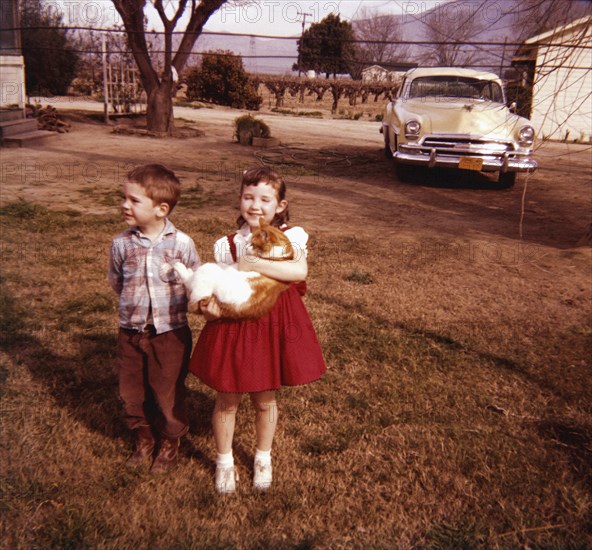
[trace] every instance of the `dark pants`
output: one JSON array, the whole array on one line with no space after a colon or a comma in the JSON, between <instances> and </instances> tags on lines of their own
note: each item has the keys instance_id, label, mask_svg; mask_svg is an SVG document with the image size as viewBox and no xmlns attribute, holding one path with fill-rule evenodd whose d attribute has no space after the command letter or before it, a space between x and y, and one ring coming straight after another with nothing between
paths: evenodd
<instances>
[{"instance_id":1,"label":"dark pants","mask_svg":"<svg viewBox=\"0 0 592 550\"><path fill-rule=\"evenodd\" d=\"M124 422L131 429L149 425L162 436L169 438L179 438L189 430L185 405L185 380L187 373L187 367L192 347L192 340L190 328L186 326L160 334L156 334L153 327L142 332L120 328L118 339L118 359L119 393L124 405Z\"/></svg>"}]
</instances>

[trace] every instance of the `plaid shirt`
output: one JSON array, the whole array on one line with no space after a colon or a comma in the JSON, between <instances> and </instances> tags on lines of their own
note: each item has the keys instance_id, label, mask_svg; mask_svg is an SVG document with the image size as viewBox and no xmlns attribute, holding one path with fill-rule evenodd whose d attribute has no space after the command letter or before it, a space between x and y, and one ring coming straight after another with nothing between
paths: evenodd
<instances>
[{"instance_id":1,"label":"plaid shirt","mask_svg":"<svg viewBox=\"0 0 592 550\"><path fill-rule=\"evenodd\" d=\"M193 240L186 234L176 229L167 218L162 234L153 242L142 234L137 227L131 228L118 235L113 239L110 252L108 280L112 287L120 296L119 307L120 327L142 331L149 324L153 324L158 334L187 325L187 301L185 287L171 266L179 261L191 269L195 269L201 264Z\"/></svg>"}]
</instances>

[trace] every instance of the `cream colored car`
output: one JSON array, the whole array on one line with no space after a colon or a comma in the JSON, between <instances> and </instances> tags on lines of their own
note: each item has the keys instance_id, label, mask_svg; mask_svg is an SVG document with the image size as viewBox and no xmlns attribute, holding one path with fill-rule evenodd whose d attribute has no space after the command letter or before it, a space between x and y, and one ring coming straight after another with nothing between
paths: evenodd
<instances>
[{"instance_id":1,"label":"cream colored car","mask_svg":"<svg viewBox=\"0 0 592 550\"><path fill-rule=\"evenodd\" d=\"M414 68L405 74L396 98L387 104L380 131L384 134L385 154L395 160L399 175L405 177L406 166L413 165L432 167L444 167L487 172L499 172L499 184L506 187L514 185L516 172L534 171L538 165L532 157L535 132L528 120L515 114L507 107L502 81L494 73L458 68L439 68Z\"/></svg>"}]
</instances>

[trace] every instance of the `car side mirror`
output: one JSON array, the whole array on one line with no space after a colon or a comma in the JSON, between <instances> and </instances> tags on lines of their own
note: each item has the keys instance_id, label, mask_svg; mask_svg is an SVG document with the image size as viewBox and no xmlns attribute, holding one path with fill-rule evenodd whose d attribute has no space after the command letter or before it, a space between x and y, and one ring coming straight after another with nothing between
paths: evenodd
<instances>
[{"instance_id":1,"label":"car side mirror","mask_svg":"<svg viewBox=\"0 0 592 550\"><path fill-rule=\"evenodd\" d=\"M512 102L511 102L509 106L509 110L513 113L516 113L518 108L518 106L516 102L514 101Z\"/></svg>"}]
</instances>

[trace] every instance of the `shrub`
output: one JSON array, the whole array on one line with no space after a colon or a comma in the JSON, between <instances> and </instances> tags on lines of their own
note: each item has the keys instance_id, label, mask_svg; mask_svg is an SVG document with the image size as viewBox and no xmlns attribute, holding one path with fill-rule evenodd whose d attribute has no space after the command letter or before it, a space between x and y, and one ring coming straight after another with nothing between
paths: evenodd
<instances>
[{"instance_id":1,"label":"shrub","mask_svg":"<svg viewBox=\"0 0 592 550\"><path fill-rule=\"evenodd\" d=\"M272 112L285 115L289 115L301 117L323 118L323 113L320 111L300 111L289 109L275 107L271 109Z\"/></svg>"},{"instance_id":2,"label":"shrub","mask_svg":"<svg viewBox=\"0 0 592 550\"><path fill-rule=\"evenodd\" d=\"M69 93L73 95L80 95L91 96L94 92L94 84L90 80L83 78L78 77L73 79L70 85Z\"/></svg>"},{"instance_id":3,"label":"shrub","mask_svg":"<svg viewBox=\"0 0 592 550\"><path fill-rule=\"evenodd\" d=\"M79 63L79 56L75 49L74 42L55 7L41 0L23 0L21 4L20 13L22 30L21 32L22 50L25 63L25 78L27 86L27 92L31 95L66 95L68 88L74 77Z\"/></svg>"},{"instance_id":4,"label":"shrub","mask_svg":"<svg viewBox=\"0 0 592 550\"><path fill-rule=\"evenodd\" d=\"M187 97L191 100L203 100L236 108L244 108L258 111L263 99L258 95L256 87L250 80L243 66L242 59L231 52L218 50L214 52L207 52L202 61L201 67L192 69L187 77Z\"/></svg>"},{"instance_id":5,"label":"shrub","mask_svg":"<svg viewBox=\"0 0 592 550\"><path fill-rule=\"evenodd\" d=\"M251 115L243 115L234 119L235 131L235 138L242 144L247 144L251 145L254 137L260 137L265 138L270 137L271 133L269 126L262 120L256 118Z\"/></svg>"}]
</instances>

